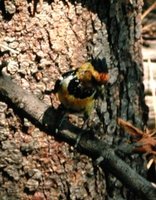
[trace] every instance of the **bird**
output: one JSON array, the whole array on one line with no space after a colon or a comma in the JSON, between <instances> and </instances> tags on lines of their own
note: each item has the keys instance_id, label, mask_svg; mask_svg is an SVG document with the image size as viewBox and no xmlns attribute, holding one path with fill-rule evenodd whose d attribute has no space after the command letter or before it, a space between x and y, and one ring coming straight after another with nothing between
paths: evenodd
<instances>
[{"instance_id":1,"label":"bird","mask_svg":"<svg viewBox=\"0 0 156 200\"><path fill-rule=\"evenodd\" d=\"M108 82L109 78L109 74L106 72L100 71L97 69L95 67L92 63L88 61L80 66L79 68L72 70L69 71L63 74L60 79L57 80L54 87L53 93L57 94L59 100L64 108L69 111L79 113L83 113L86 119L89 117L94 107L94 102L98 95L98 87Z\"/></svg>"}]
</instances>

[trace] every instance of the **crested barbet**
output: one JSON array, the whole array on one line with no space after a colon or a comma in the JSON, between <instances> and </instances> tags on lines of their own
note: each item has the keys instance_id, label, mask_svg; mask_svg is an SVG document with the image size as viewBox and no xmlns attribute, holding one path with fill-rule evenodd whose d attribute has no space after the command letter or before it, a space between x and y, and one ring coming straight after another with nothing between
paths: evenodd
<instances>
[{"instance_id":1,"label":"crested barbet","mask_svg":"<svg viewBox=\"0 0 156 200\"><path fill-rule=\"evenodd\" d=\"M64 108L68 110L69 111L79 112L83 112L86 117L88 117L93 109L95 100L98 95L98 90L99 86L104 84L108 82L109 76L110 75L106 72L98 71L90 62L86 62L86 63L82 65L78 68L74 70L72 70L63 74L61 78L56 81L55 86L53 92L57 94L60 101Z\"/></svg>"}]
</instances>

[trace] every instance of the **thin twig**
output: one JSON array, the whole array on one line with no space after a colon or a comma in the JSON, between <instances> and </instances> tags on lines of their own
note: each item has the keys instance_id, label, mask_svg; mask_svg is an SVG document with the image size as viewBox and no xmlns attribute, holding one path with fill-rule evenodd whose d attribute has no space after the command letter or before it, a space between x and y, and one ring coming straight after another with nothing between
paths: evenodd
<instances>
[{"instance_id":1,"label":"thin twig","mask_svg":"<svg viewBox=\"0 0 156 200\"><path fill-rule=\"evenodd\" d=\"M155 22L151 22L151 23L144 26L143 25L142 31L144 32L150 30L151 27L156 26L156 22L154 21Z\"/></svg>"},{"instance_id":2,"label":"thin twig","mask_svg":"<svg viewBox=\"0 0 156 200\"><path fill-rule=\"evenodd\" d=\"M13 53L17 54L21 53L20 52L9 47L5 45L1 44L0 43L0 47L5 48L3 49L8 50Z\"/></svg>"},{"instance_id":3,"label":"thin twig","mask_svg":"<svg viewBox=\"0 0 156 200\"><path fill-rule=\"evenodd\" d=\"M141 19L143 20L150 12L156 8L156 2L152 4L142 15Z\"/></svg>"}]
</instances>

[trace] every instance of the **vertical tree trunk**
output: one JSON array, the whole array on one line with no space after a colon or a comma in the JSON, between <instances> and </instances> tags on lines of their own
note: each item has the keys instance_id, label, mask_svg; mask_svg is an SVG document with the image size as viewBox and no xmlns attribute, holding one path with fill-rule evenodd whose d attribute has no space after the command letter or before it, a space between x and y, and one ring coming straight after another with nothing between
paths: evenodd
<instances>
[{"instance_id":1,"label":"vertical tree trunk","mask_svg":"<svg viewBox=\"0 0 156 200\"><path fill-rule=\"evenodd\" d=\"M107 63L110 76L110 80L108 86L103 91L103 98L98 100L97 109L101 119L99 129L101 134L98 137L110 144L116 146L129 139L128 135L124 134L117 125L116 120L118 116L131 122L141 129L144 128L147 117L147 110L144 101L144 97L142 79L143 73L141 51L141 20L142 0L126 1L103 1L99 0L95 1L60 1L56 0L52 1L30 1L2 1L0 17L1 19L0 26L2 27L0 44L1 56L0 60L7 60L9 63L5 71L20 84L24 88L43 98L43 101L50 105L52 100L53 105L57 104L55 97L53 96L42 95L45 89L51 89L59 76L70 69L77 68L88 59L95 58L101 59L105 58ZM1 186L0 195L0 199L31 199L35 200L40 199L46 199L50 200L61 199L96 199L100 200L112 198L113 199L138 199L136 196L123 186L120 182L107 172L104 174L99 168L94 168L90 159L86 157L73 152L73 149L63 142L56 142L52 137L41 131L23 117L21 113L16 113L16 109L13 111L6 103L2 102L0 104L1 131L0 138L1 143L0 150L0 182ZM136 170L144 176L143 160L137 156L123 158ZM108 181L105 181L105 174ZM96 127L98 123L96 119Z\"/></svg>"}]
</instances>

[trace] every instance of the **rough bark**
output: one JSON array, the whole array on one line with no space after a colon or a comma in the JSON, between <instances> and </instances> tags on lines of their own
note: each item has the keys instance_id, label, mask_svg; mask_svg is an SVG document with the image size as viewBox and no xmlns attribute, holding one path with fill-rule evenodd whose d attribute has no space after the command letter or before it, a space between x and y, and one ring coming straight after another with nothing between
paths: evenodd
<instances>
[{"instance_id":1,"label":"rough bark","mask_svg":"<svg viewBox=\"0 0 156 200\"><path fill-rule=\"evenodd\" d=\"M115 154L119 151L119 147L113 150L108 144L93 136L92 131L82 129L75 126L67 120L61 120L61 113L59 109L55 110L53 107L49 107L32 94L24 90L9 78L1 74L0 79L0 91L1 96L5 98L7 102L9 103L7 100L9 100L13 107L19 109L17 110L23 112L23 115L32 121L37 122L38 126L41 125L46 132L46 133L51 135L52 130L53 131L55 138L61 140L65 141L69 144L74 146L76 143L78 134L82 134L80 141L77 145L77 149L82 153L87 155L93 159L96 167L96 165L100 165L104 171L104 173L107 168L108 173L111 173L127 187L131 190L137 195L148 200L154 200L156 195L156 188L148 181L142 177L138 174ZM132 145L133 146L129 145L129 153L132 153L136 146ZM12 175L14 178L18 175L13 172ZM127 145L126 149L128 149L128 143ZM29 187L32 187L31 183ZM58 122L61 121L61 123Z\"/></svg>"},{"instance_id":2,"label":"rough bark","mask_svg":"<svg viewBox=\"0 0 156 200\"><path fill-rule=\"evenodd\" d=\"M103 123L99 122L97 117L92 126L98 129L98 137L110 145L114 146L119 145L123 138L129 139L127 135L120 131L116 123L117 115L134 123L138 128L144 128L147 117L147 111L144 103L142 79L142 61L140 49L141 47L141 15L142 1L119 1L115 2L105 1L60 1L56 0L52 1L30 1L2 1L1 8L1 39L0 47L2 56L0 60L7 60L10 64L3 70L7 73L20 85L25 89L31 91L49 105L52 103L54 106L58 104L54 96L43 95L45 89L51 89L60 74L72 68L78 67L88 59L93 58L106 59L111 77L108 86L103 90L104 95L97 103L97 111ZM70 146L63 142L56 142L53 137L35 127L31 122L24 117L23 113L16 112L16 107L13 111L9 104L1 102L0 106L1 128L0 141L1 139L1 172L0 181L2 186L0 193L1 198L12 199L105 199L106 197L114 199L138 199L135 195L128 190L115 178L106 171L107 180L107 191L103 172L93 167L92 162L87 156L76 154ZM140 157L132 155L124 158L130 166L143 175L145 175L145 170L143 167L143 161ZM40 12L37 12L40 5Z\"/></svg>"}]
</instances>

